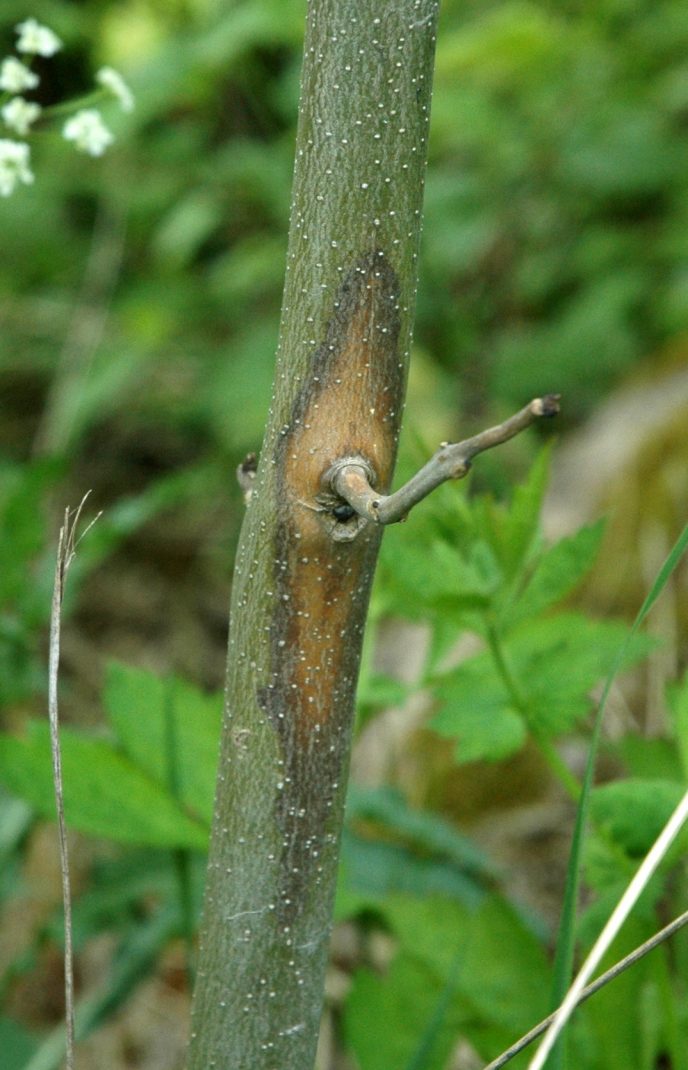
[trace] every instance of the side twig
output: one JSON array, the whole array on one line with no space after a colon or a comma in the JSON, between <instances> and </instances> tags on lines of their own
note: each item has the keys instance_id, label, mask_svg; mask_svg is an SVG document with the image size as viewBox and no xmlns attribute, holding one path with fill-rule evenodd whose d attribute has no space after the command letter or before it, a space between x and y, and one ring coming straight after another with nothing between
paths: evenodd
<instances>
[{"instance_id":1,"label":"side twig","mask_svg":"<svg viewBox=\"0 0 688 1070\"><path fill-rule=\"evenodd\" d=\"M517 413L503 422L459 443L443 443L434 455L404 486L389 496L379 495L371 484L369 466L360 458L347 458L335 464L329 474L330 485L333 492L350 505L360 516L384 525L403 521L413 507L446 480L463 478L467 474L476 455L507 441L543 417L554 417L559 411L560 395L551 394L533 400Z\"/></svg>"},{"instance_id":2,"label":"side twig","mask_svg":"<svg viewBox=\"0 0 688 1070\"><path fill-rule=\"evenodd\" d=\"M60 649L61 610L67 573L75 555L79 540L76 531L88 493L75 511L65 510L64 523L59 533L50 622L48 704L52 761L57 817L65 929L65 988L66 1070L74 1070L74 1024L75 1018L71 891L70 882L68 849L64 808L63 784L59 735L58 696L58 677ZM84 535L98 519L99 513L85 530Z\"/></svg>"},{"instance_id":3,"label":"side twig","mask_svg":"<svg viewBox=\"0 0 688 1070\"><path fill-rule=\"evenodd\" d=\"M583 989L578 998L576 1006L579 1006L607 984L685 926L688 922L688 911L686 911L606 971L598 978ZM558 1014L555 1010L494 1060L485 1066L482 1070L499 1070L546 1031Z\"/></svg>"}]
</instances>

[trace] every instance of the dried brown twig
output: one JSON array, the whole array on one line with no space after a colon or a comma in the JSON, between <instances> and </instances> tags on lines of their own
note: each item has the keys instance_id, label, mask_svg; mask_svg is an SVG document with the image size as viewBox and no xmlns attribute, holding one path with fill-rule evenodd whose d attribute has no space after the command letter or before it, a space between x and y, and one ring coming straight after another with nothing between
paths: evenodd
<instances>
[{"instance_id":1,"label":"dried brown twig","mask_svg":"<svg viewBox=\"0 0 688 1070\"><path fill-rule=\"evenodd\" d=\"M329 480L332 491L351 506L360 516L385 525L404 520L412 508L438 486L447 480L463 478L469 472L474 456L507 441L541 418L558 415L560 395L551 394L533 400L517 413L503 422L459 443L443 443L431 459L401 488L388 496L379 494L374 488L370 466L362 459L351 457L338 462L330 471Z\"/></svg>"},{"instance_id":2,"label":"dried brown twig","mask_svg":"<svg viewBox=\"0 0 688 1070\"><path fill-rule=\"evenodd\" d=\"M61 610L67 573L76 553L78 543L102 514L97 514L78 539L76 532L84 505L88 497L87 493L76 510L66 509L63 524L59 533L50 622L48 706L53 774L56 803L65 928L65 1013L66 1035L66 1070L74 1070L74 1002L72 916L68 850L64 809L63 785L59 733L58 698L58 677L60 650Z\"/></svg>"}]
</instances>

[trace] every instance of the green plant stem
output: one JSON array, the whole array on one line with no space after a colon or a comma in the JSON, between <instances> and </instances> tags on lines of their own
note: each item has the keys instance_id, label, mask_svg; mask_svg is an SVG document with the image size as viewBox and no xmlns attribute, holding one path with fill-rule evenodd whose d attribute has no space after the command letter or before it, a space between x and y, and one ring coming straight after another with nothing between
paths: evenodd
<instances>
[{"instance_id":1,"label":"green plant stem","mask_svg":"<svg viewBox=\"0 0 688 1070\"><path fill-rule=\"evenodd\" d=\"M51 105L44 108L41 115L41 120L46 119L58 118L65 115L70 115L80 109L90 107L107 97L112 99L111 95L106 90L96 89L80 97L65 101L59 104Z\"/></svg>"},{"instance_id":2,"label":"green plant stem","mask_svg":"<svg viewBox=\"0 0 688 1070\"><path fill-rule=\"evenodd\" d=\"M539 750L557 779L574 803L578 803L581 792L581 785L575 776L570 770L552 742L547 738L541 735L535 735L534 737Z\"/></svg>"},{"instance_id":3,"label":"green plant stem","mask_svg":"<svg viewBox=\"0 0 688 1070\"><path fill-rule=\"evenodd\" d=\"M492 621L487 621L486 632L488 643L496 667L513 705L528 723L528 702L508 663L498 630ZM551 741L542 735L534 734L535 742L553 774L573 801L578 802L581 789L577 780L568 768Z\"/></svg>"},{"instance_id":4,"label":"green plant stem","mask_svg":"<svg viewBox=\"0 0 688 1070\"><path fill-rule=\"evenodd\" d=\"M509 694L513 705L522 714L526 714L528 707L527 700L507 661L503 648L498 630L492 621L488 620L486 630L488 645L501 678Z\"/></svg>"}]
</instances>

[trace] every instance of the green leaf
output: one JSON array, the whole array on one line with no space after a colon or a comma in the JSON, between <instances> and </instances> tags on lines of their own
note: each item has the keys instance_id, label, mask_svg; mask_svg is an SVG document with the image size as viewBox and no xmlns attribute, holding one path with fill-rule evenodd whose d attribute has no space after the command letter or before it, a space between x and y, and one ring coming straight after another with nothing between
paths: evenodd
<instances>
[{"instance_id":1,"label":"green leaf","mask_svg":"<svg viewBox=\"0 0 688 1070\"><path fill-rule=\"evenodd\" d=\"M401 948L413 954L428 967L443 977L451 968L457 951L465 947L466 930L476 913L455 902L435 897L419 901L410 896L391 896L384 904L384 918L387 925L398 939Z\"/></svg>"},{"instance_id":2,"label":"green leaf","mask_svg":"<svg viewBox=\"0 0 688 1070\"><path fill-rule=\"evenodd\" d=\"M442 708L430 721L430 727L444 737L456 738L456 761L462 763L483 759L496 760L512 755L523 746L527 733L525 722L519 711L514 706L504 684L497 675L490 656L484 653L464 663L455 671L445 676L434 689Z\"/></svg>"},{"instance_id":3,"label":"green leaf","mask_svg":"<svg viewBox=\"0 0 688 1070\"><path fill-rule=\"evenodd\" d=\"M218 756L222 705L222 694L205 694L188 683L172 677L162 679L149 672L113 662L108 666L104 694L104 701L110 721L128 757L155 781L164 786L190 812L200 817L203 824L209 824L211 819Z\"/></svg>"},{"instance_id":4,"label":"green leaf","mask_svg":"<svg viewBox=\"0 0 688 1070\"><path fill-rule=\"evenodd\" d=\"M542 553L530 577L513 602L506 608L501 620L501 627L508 629L554 605L571 592L590 569L598 553L604 530L604 520L582 529L571 536L563 539Z\"/></svg>"},{"instance_id":5,"label":"green leaf","mask_svg":"<svg viewBox=\"0 0 688 1070\"><path fill-rule=\"evenodd\" d=\"M22 598L35 586L35 577L31 573L29 565L38 555L45 543L46 522L43 513L35 506L57 475L57 465L53 462L40 461L21 466L4 462L0 463L0 558L3 564L0 574L0 606Z\"/></svg>"},{"instance_id":6,"label":"green leaf","mask_svg":"<svg viewBox=\"0 0 688 1070\"><path fill-rule=\"evenodd\" d=\"M628 631L622 623L595 621L578 614L561 614L524 623L502 643L502 657L509 674L508 680L491 651L486 651L466 661L440 679L433 688L442 708L430 721L431 727L441 735L457 738L456 758L460 763L480 759L496 760L512 754L524 744L528 731L549 736L568 731L591 710L590 691L611 666ZM638 634L630 641L623 662L628 665L644 656L654 643L651 639Z\"/></svg>"},{"instance_id":7,"label":"green leaf","mask_svg":"<svg viewBox=\"0 0 688 1070\"><path fill-rule=\"evenodd\" d=\"M413 955L402 953L397 956L383 979L366 969L356 974L345 1012L345 1032L347 1043L355 1055L361 1070L403 1070L411 1060L428 1024L432 1019L443 988L441 978ZM433 1045L424 1062L424 1070L443 1070L464 1019L455 1005L449 1011L435 1037Z\"/></svg>"},{"instance_id":8,"label":"green leaf","mask_svg":"<svg viewBox=\"0 0 688 1070\"><path fill-rule=\"evenodd\" d=\"M546 1014L550 971L545 948L514 907L498 896L491 896L485 900L473 915L467 927L461 974L461 988L475 1013L486 1023L503 1027L513 1036L528 1028Z\"/></svg>"},{"instance_id":9,"label":"green leaf","mask_svg":"<svg viewBox=\"0 0 688 1070\"><path fill-rule=\"evenodd\" d=\"M571 1051L570 1066L600 1067L604 1070L651 1070L666 1063L667 1019L674 1018L681 1000L669 995L666 958L662 964L662 955L648 955L599 991L578 1013L588 1041L587 1058ZM601 965L600 973L651 936L656 929L656 920L635 913L627 920L612 949ZM606 916L599 918L604 922L615 905L613 900L607 904ZM647 1049L649 1039L652 1053L649 1058L643 1058L643 1048ZM648 1032L658 1032L658 1044L651 1042ZM659 997L658 1004L647 998L653 994ZM658 991L656 985L663 973L664 977ZM599 932L599 928L589 934L592 939ZM672 1058L667 1064L678 1069ZM680 1040L685 1048L683 1035ZM635 1011L629 1014L629 1007Z\"/></svg>"},{"instance_id":10,"label":"green leaf","mask_svg":"<svg viewBox=\"0 0 688 1070\"><path fill-rule=\"evenodd\" d=\"M38 1039L32 1036L23 1026L11 1019L3 1016L0 1020L0 1050L2 1054L2 1062L3 1070L23 1070L38 1045Z\"/></svg>"},{"instance_id":11,"label":"green leaf","mask_svg":"<svg viewBox=\"0 0 688 1070\"><path fill-rule=\"evenodd\" d=\"M541 507L549 476L551 450L546 448L541 450L531 468L525 481L514 488L510 504L503 512L501 522L497 524L493 537L498 541L498 557L507 576L514 577L524 568L538 540Z\"/></svg>"},{"instance_id":12,"label":"green leaf","mask_svg":"<svg viewBox=\"0 0 688 1070\"><path fill-rule=\"evenodd\" d=\"M645 855L659 834L686 790L681 784L662 779L653 780L634 778L629 778L600 786L594 789L591 798L591 814L596 825L631 858L639 858ZM685 848L686 834L685 829L681 838Z\"/></svg>"},{"instance_id":13,"label":"green leaf","mask_svg":"<svg viewBox=\"0 0 688 1070\"><path fill-rule=\"evenodd\" d=\"M191 819L164 788L106 741L89 737L69 729L61 729L62 764L66 819L71 826L89 834L142 845L207 849L208 826ZM55 806L48 725L43 722L31 721L24 739L5 734L0 736L0 780L13 793L31 803L42 816L54 819Z\"/></svg>"},{"instance_id":14,"label":"green leaf","mask_svg":"<svg viewBox=\"0 0 688 1070\"><path fill-rule=\"evenodd\" d=\"M561 614L554 617L539 619L521 626L504 644L507 659L518 682L524 701L523 713L531 730L549 735L568 730L591 710L590 691L609 672L628 633L627 626L620 622L593 620L580 614ZM622 667L627 667L644 657L655 644L651 638L638 634L631 638L624 653Z\"/></svg>"},{"instance_id":15,"label":"green leaf","mask_svg":"<svg viewBox=\"0 0 688 1070\"><path fill-rule=\"evenodd\" d=\"M487 607L501 580L500 570L490 546L484 540L476 540L467 553L435 536L425 545L409 542L407 546L402 542L396 547L395 567L388 586L388 611L395 611L407 619L426 619L429 613L451 613L455 616L463 612Z\"/></svg>"},{"instance_id":16,"label":"green leaf","mask_svg":"<svg viewBox=\"0 0 688 1070\"><path fill-rule=\"evenodd\" d=\"M337 919L348 917L374 905L391 894L406 894L419 897L440 896L474 907L484 895L484 888L476 878L454 862L430 852L424 852L417 847L388 841L380 836L365 835L362 831L346 828L343 834L341 851L343 870L338 883L336 914Z\"/></svg>"},{"instance_id":17,"label":"green leaf","mask_svg":"<svg viewBox=\"0 0 688 1070\"><path fill-rule=\"evenodd\" d=\"M141 923L141 905L156 902L165 903L177 911L177 926L180 931L184 925L179 902L178 875L176 869L176 852L148 847L132 848L97 862L90 871L88 888L75 899L73 907L73 941L76 949L85 946L88 941L106 928L111 937L121 934L127 935ZM194 913L199 914L207 860L202 853L193 853L190 857L192 876L192 892ZM59 946L63 940L63 921L59 912L48 925L47 933Z\"/></svg>"},{"instance_id":18,"label":"green leaf","mask_svg":"<svg viewBox=\"0 0 688 1070\"><path fill-rule=\"evenodd\" d=\"M367 715L370 710L378 710L398 706L404 703L408 696L409 686L385 673L373 673L360 681L357 693L357 706L360 712L364 710Z\"/></svg>"},{"instance_id":19,"label":"green leaf","mask_svg":"<svg viewBox=\"0 0 688 1070\"><path fill-rule=\"evenodd\" d=\"M630 776L642 779L659 779L680 782L688 772L684 769L674 741L658 737L652 738L634 733L622 738L617 745L618 751Z\"/></svg>"},{"instance_id":20,"label":"green leaf","mask_svg":"<svg viewBox=\"0 0 688 1070\"><path fill-rule=\"evenodd\" d=\"M443 855L456 864L466 870L489 879L495 878L497 874L495 868L486 856L469 837L461 833L446 819L434 812L412 808L398 790L388 787L366 789L351 783L348 793L346 813L349 822L364 820L380 822L390 831L418 845L418 849Z\"/></svg>"},{"instance_id":21,"label":"green leaf","mask_svg":"<svg viewBox=\"0 0 688 1070\"><path fill-rule=\"evenodd\" d=\"M578 895L579 891L583 840L589 812L595 766L601 735L603 717L613 682L639 634L639 630L681 559L688 545L688 526L686 524L654 579L652 586L634 620L608 671L594 721L591 740L573 834L556 952L552 1001L556 1006L561 1002L569 985L573 967L574 939ZM556 1058L557 1068L561 1066L561 1057Z\"/></svg>"},{"instance_id":22,"label":"green leaf","mask_svg":"<svg viewBox=\"0 0 688 1070\"><path fill-rule=\"evenodd\" d=\"M383 978L362 970L355 976L353 990L347 1002L345 1024L347 1036L363 1070L394 1070L412 1065L411 1061L430 1024L436 1019L436 1009L449 978L454 979L458 955L465 944L465 930L471 914L457 902L439 897L420 899L406 895L395 895L387 898L379 907L384 921L398 940L399 948L391 965ZM456 1000L452 1000L441 1022L436 1023L432 1043L426 1046L425 1067L442 1070L465 1016Z\"/></svg>"},{"instance_id":23,"label":"green leaf","mask_svg":"<svg viewBox=\"0 0 688 1070\"><path fill-rule=\"evenodd\" d=\"M484 1057L495 1055L516 1035L546 1013L548 964L541 944L512 908L496 896L487 898L477 910L470 912L456 903L435 898L423 901L395 895L380 905L383 917L399 942L399 951L383 978L364 970L357 973L345 1013L346 1034L363 1070L395 1070L399 1068L444 1067L450 1050L459 1034L464 1035Z\"/></svg>"},{"instance_id":24,"label":"green leaf","mask_svg":"<svg viewBox=\"0 0 688 1070\"><path fill-rule=\"evenodd\" d=\"M392 893L404 893L415 896L444 896L474 907L483 898L487 885L496 877L496 870L472 842L438 814L412 809L400 793L390 788L364 789L351 784L347 799L347 822L342 843L343 866L338 889L337 917L346 917Z\"/></svg>"},{"instance_id":25,"label":"green leaf","mask_svg":"<svg viewBox=\"0 0 688 1070\"><path fill-rule=\"evenodd\" d=\"M684 776L688 779L688 672L686 672L680 683L674 685L669 688L668 696L674 732Z\"/></svg>"}]
</instances>

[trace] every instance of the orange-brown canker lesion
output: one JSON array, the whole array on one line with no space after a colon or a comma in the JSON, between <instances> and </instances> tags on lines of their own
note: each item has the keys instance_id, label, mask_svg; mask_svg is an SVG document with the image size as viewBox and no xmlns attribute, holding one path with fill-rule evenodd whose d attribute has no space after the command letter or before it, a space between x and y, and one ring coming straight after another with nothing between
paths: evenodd
<instances>
[{"instance_id":1,"label":"orange-brown canker lesion","mask_svg":"<svg viewBox=\"0 0 688 1070\"><path fill-rule=\"evenodd\" d=\"M391 479L400 422L404 378L398 350L400 323L398 282L382 250L375 250L353 267L338 292L325 338L315 356L313 378L306 383L295 405L290 427L284 442L283 465L283 487L285 502L302 540L320 542L324 535L329 544L333 529L333 516L324 517L323 502L327 497L326 475L334 463L346 457L359 457L367 462L376 487L386 494Z\"/></svg>"},{"instance_id":2,"label":"orange-brown canker lesion","mask_svg":"<svg viewBox=\"0 0 688 1070\"><path fill-rule=\"evenodd\" d=\"M365 533L366 522L356 516L353 529L357 537L352 542L336 541L337 522L324 478L334 462L348 456L364 458L383 494L391 481L401 414L403 376L399 368L399 290L396 276L382 250L375 250L354 265L337 293L325 338L316 354L312 381L306 383L294 407L290 428L284 439L281 470L283 519L281 586L288 619L284 621L290 662L290 689L293 695L292 713L299 709L297 720L305 727L327 719L335 702L324 681L334 681L345 672L346 648L355 637L347 635L358 597L367 597L361 586L372 532Z\"/></svg>"},{"instance_id":3,"label":"orange-brown canker lesion","mask_svg":"<svg viewBox=\"0 0 688 1070\"><path fill-rule=\"evenodd\" d=\"M277 610L273 619L271 667L274 686L263 689L258 699L281 736L284 782L276 803L284 836L285 896L290 897L291 873L313 864L313 851L325 833L334 794L338 789L351 724L357 671L374 557L382 530L357 517L356 537L349 541L336 539L335 499L326 486L326 475L335 462L345 457L362 457L373 472L376 485L385 494L391 480L401 414L404 380L399 351L400 318L398 282L383 252L376 249L354 265L337 293L324 339L315 356L312 376L298 395L278 451L278 529L274 546Z\"/></svg>"},{"instance_id":4,"label":"orange-brown canker lesion","mask_svg":"<svg viewBox=\"0 0 688 1070\"><path fill-rule=\"evenodd\" d=\"M331 680L347 646L347 632L357 598L364 597L361 587L371 540L376 538L363 520L358 536L352 542L338 542L332 535L337 523L332 511L333 499L323 505L324 478L334 462L348 455L366 459L382 492L386 490L392 475L403 393L403 376L399 370L399 288L395 273L383 252L377 248L353 265L336 294L325 335L314 357L312 375L295 399L289 423L278 450L279 533L275 550L275 580L278 602L273 658L280 678L289 677L290 715L283 709L281 718L313 724L330 715L333 695L326 694L322 680Z\"/></svg>"}]
</instances>

